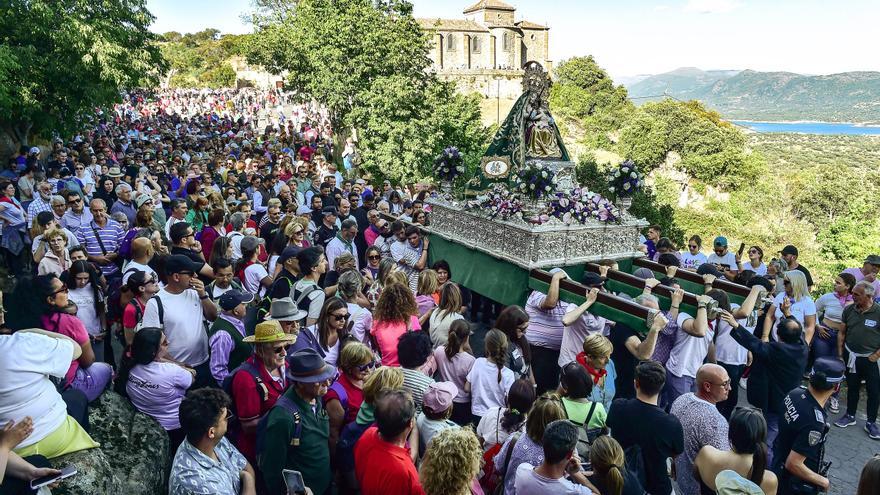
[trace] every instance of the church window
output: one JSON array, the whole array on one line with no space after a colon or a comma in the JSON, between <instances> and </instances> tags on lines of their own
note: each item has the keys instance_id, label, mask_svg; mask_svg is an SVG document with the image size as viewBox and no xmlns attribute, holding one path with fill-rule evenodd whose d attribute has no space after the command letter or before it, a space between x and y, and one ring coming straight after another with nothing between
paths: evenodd
<instances>
[{"instance_id":1,"label":"church window","mask_svg":"<svg viewBox=\"0 0 880 495\"><path fill-rule=\"evenodd\" d=\"M446 49L452 51L456 50L455 49L455 43L454 34L449 32L446 36Z\"/></svg>"},{"instance_id":2,"label":"church window","mask_svg":"<svg viewBox=\"0 0 880 495\"><path fill-rule=\"evenodd\" d=\"M472 37L472 51L475 53L480 53L481 51L481 39L480 37L476 35Z\"/></svg>"},{"instance_id":3,"label":"church window","mask_svg":"<svg viewBox=\"0 0 880 495\"><path fill-rule=\"evenodd\" d=\"M506 51L511 51L513 43L512 36L510 32L507 32L503 33L503 50Z\"/></svg>"}]
</instances>

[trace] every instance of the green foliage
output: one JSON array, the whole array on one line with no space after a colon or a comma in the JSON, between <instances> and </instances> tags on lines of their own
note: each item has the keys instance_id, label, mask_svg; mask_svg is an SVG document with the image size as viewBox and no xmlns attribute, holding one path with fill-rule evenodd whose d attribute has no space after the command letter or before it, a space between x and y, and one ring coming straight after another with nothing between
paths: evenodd
<instances>
[{"instance_id":1,"label":"green foliage","mask_svg":"<svg viewBox=\"0 0 880 495\"><path fill-rule=\"evenodd\" d=\"M10 0L0 5L0 109L0 126L17 141L25 143L30 132L46 136L54 130L64 135L80 128L81 118L90 110L120 100L119 89L149 85L155 81L164 64L158 49L153 44L155 37L148 28L154 18L147 9L145 0L106 0L99 2L80 0Z\"/></svg>"},{"instance_id":2,"label":"green foliage","mask_svg":"<svg viewBox=\"0 0 880 495\"><path fill-rule=\"evenodd\" d=\"M373 99L364 94L377 88L376 81L385 78L404 76L416 87L427 87L417 84L428 79L427 39L412 15L412 4L402 0L389 0L377 2L370 0L339 0L331 2L319 0L298 1L293 15L270 18L258 27L258 33L248 41L246 53L249 62L258 64L277 74L288 70L286 85L307 97L323 103L329 110L332 123L336 129L344 124L356 101Z\"/></svg>"},{"instance_id":3,"label":"green foliage","mask_svg":"<svg viewBox=\"0 0 880 495\"><path fill-rule=\"evenodd\" d=\"M626 89L622 86L614 86L613 81L602 68L598 66L591 55L587 57L575 57L562 62L554 71L556 79L551 89L550 100L551 111L557 119L575 121L584 132L581 141L589 146L598 147L611 144L609 133L620 128L632 112L634 108L628 99Z\"/></svg>"},{"instance_id":4,"label":"green foliage","mask_svg":"<svg viewBox=\"0 0 880 495\"><path fill-rule=\"evenodd\" d=\"M236 83L236 74L228 60L243 53L244 46L251 35L219 35L219 30L210 28L194 33L181 34L176 32L165 33L160 36L161 40L159 44L163 56L171 68L169 82L170 87L234 87Z\"/></svg>"},{"instance_id":5,"label":"green foliage","mask_svg":"<svg viewBox=\"0 0 880 495\"><path fill-rule=\"evenodd\" d=\"M289 71L285 83L304 98L313 99L327 106L334 129L349 127L359 129L359 146L365 168L377 176L406 181L418 180L432 175L431 165L435 156L446 146L457 146L462 153L470 174L475 169L477 160L488 137L480 118L479 101L476 97L457 94L450 84L441 82L427 71L429 64L427 39L412 15L412 5L404 0L340 0L336 1L302 0L293 7L283 0L261 0L257 34L248 41L246 52L249 62L260 64L273 72Z\"/></svg>"}]
</instances>

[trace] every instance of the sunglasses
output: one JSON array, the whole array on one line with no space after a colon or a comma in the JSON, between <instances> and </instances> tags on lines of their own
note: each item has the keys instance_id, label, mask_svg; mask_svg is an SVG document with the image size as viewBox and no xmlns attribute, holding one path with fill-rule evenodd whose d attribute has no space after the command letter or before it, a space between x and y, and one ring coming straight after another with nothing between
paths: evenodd
<instances>
[{"instance_id":1,"label":"sunglasses","mask_svg":"<svg viewBox=\"0 0 880 495\"><path fill-rule=\"evenodd\" d=\"M689 245L688 247L691 249L696 249L700 246L694 245Z\"/></svg>"},{"instance_id":2,"label":"sunglasses","mask_svg":"<svg viewBox=\"0 0 880 495\"><path fill-rule=\"evenodd\" d=\"M83 201L82 200L81 198L77 198L72 200L67 201L67 204L71 205L73 204L77 204Z\"/></svg>"},{"instance_id":3,"label":"sunglasses","mask_svg":"<svg viewBox=\"0 0 880 495\"><path fill-rule=\"evenodd\" d=\"M377 260L381 259L381 256L379 255L373 255L366 257L370 260Z\"/></svg>"},{"instance_id":4,"label":"sunglasses","mask_svg":"<svg viewBox=\"0 0 880 495\"><path fill-rule=\"evenodd\" d=\"M362 372L366 372L368 370L373 369L379 366L379 365L380 364L375 361L371 361L371 362L361 365L357 367L358 371Z\"/></svg>"},{"instance_id":5,"label":"sunglasses","mask_svg":"<svg viewBox=\"0 0 880 495\"><path fill-rule=\"evenodd\" d=\"M783 283L785 284L783 285L790 285L790 283L791 283L789 279L784 279Z\"/></svg>"},{"instance_id":6,"label":"sunglasses","mask_svg":"<svg viewBox=\"0 0 880 495\"><path fill-rule=\"evenodd\" d=\"M337 315L335 314L331 315L334 319L336 321L344 321L349 319L350 315L351 314L347 313L343 315Z\"/></svg>"},{"instance_id":7,"label":"sunglasses","mask_svg":"<svg viewBox=\"0 0 880 495\"><path fill-rule=\"evenodd\" d=\"M758 251L754 249L750 249L748 252L750 253L748 254L757 254L758 252Z\"/></svg>"},{"instance_id":8,"label":"sunglasses","mask_svg":"<svg viewBox=\"0 0 880 495\"><path fill-rule=\"evenodd\" d=\"M62 286L58 290L51 292L50 296L54 296L60 293L67 293L69 291L67 284L62 282Z\"/></svg>"},{"instance_id":9,"label":"sunglasses","mask_svg":"<svg viewBox=\"0 0 880 495\"><path fill-rule=\"evenodd\" d=\"M290 346L291 345L283 345L285 346L280 346L273 349L273 350L276 355L280 355L285 354Z\"/></svg>"}]
</instances>

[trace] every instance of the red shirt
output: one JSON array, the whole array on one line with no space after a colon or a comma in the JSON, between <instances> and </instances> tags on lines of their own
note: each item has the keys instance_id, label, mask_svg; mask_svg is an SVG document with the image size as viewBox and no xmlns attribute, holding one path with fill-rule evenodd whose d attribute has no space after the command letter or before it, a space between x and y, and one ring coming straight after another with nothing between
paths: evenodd
<instances>
[{"instance_id":1,"label":"red shirt","mask_svg":"<svg viewBox=\"0 0 880 495\"><path fill-rule=\"evenodd\" d=\"M363 495L425 495L420 483L418 473L411 459L408 449L391 444L383 440L378 433L378 429L374 426L365 431L354 447L355 473Z\"/></svg>"},{"instance_id":2,"label":"red shirt","mask_svg":"<svg viewBox=\"0 0 880 495\"><path fill-rule=\"evenodd\" d=\"M347 408L345 415L343 424L347 424L354 421L363 402L363 393L362 389L358 388L351 383L345 374L341 373L337 381L343 388L346 392L347 398L346 402ZM332 400L338 400L342 403L338 393L333 388L329 388L327 393L323 396L323 402L326 409L326 404Z\"/></svg>"},{"instance_id":3,"label":"red shirt","mask_svg":"<svg viewBox=\"0 0 880 495\"><path fill-rule=\"evenodd\" d=\"M255 361L255 357L251 355L247 362L257 365L263 382L268 392L267 399L263 401L259 400L261 396L254 378L246 371L240 371L233 377L232 386L232 398L234 402L237 415L242 421L246 421L263 416L272 408L279 396L283 394L286 389L286 380L280 383L271 377L263 364ZM256 430L249 433L244 431L238 432L236 446L243 455L254 465L256 460Z\"/></svg>"}]
</instances>

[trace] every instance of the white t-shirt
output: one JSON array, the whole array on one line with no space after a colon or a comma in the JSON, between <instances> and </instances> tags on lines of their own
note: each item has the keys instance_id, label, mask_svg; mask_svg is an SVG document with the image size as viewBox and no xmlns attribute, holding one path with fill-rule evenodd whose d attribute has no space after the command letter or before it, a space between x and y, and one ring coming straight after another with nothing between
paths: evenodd
<instances>
[{"instance_id":1,"label":"white t-shirt","mask_svg":"<svg viewBox=\"0 0 880 495\"><path fill-rule=\"evenodd\" d=\"M716 358L719 362L732 365L746 365L748 357L748 350L744 347L738 344L731 336L731 326L722 320L718 327L718 334L715 341L716 347ZM738 323L750 333L754 334L755 324L749 325L750 322L756 322L757 316L757 310L753 310L752 318L738 319ZM732 311L739 309L739 305L732 303L731 306Z\"/></svg>"},{"instance_id":2,"label":"white t-shirt","mask_svg":"<svg viewBox=\"0 0 880 495\"><path fill-rule=\"evenodd\" d=\"M103 333L100 320L95 309L95 301L94 290L89 282L87 286L81 289L77 288L70 289L68 293L69 300L75 303L77 307L76 317L81 320L89 334L93 336L100 335Z\"/></svg>"},{"instance_id":3,"label":"white t-shirt","mask_svg":"<svg viewBox=\"0 0 880 495\"><path fill-rule=\"evenodd\" d=\"M434 349L447 343L449 328L454 321L465 318L461 314L454 312L448 313L435 308L429 319L429 331ZM443 318L439 317L440 313L443 313Z\"/></svg>"},{"instance_id":4,"label":"white t-shirt","mask_svg":"<svg viewBox=\"0 0 880 495\"><path fill-rule=\"evenodd\" d=\"M266 288L261 285L261 281L268 276L268 271L261 263L253 263L247 267L244 271L245 280L242 281L244 289L260 298L265 294Z\"/></svg>"},{"instance_id":5,"label":"white t-shirt","mask_svg":"<svg viewBox=\"0 0 880 495\"><path fill-rule=\"evenodd\" d=\"M476 429L477 435L484 440L483 447L485 452L496 444L503 444L510 434L501 425L506 407L492 407L483 415Z\"/></svg>"},{"instance_id":6,"label":"white t-shirt","mask_svg":"<svg viewBox=\"0 0 880 495\"><path fill-rule=\"evenodd\" d=\"M708 352L709 346L712 341L714 332L710 327L703 338L690 335L682 329L684 323L695 317L680 311L677 321L679 328L666 365L667 371L678 377L686 376L695 378L697 372Z\"/></svg>"},{"instance_id":7,"label":"white t-shirt","mask_svg":"<svg viewBox=\"0 0 880 495\"><path fill-rule=\"evenodd\" d=\"M241 247L241 243L244 237L243 233L236 231L234 231L227 234L230 239L230 244L232 248L232 261L237 261L242 258Z\"/></svg>"},{"instance_id":8,"label":"white t-shirt","mask_svg":"<svg viewBox=\"0 0 880 495\"><path fill-rule=\"evenodd\" d=\"M164 332L169 344L168 352L172 358L190 366L197 366L203 364L209 359L208 342L207 334L203 324L204 316L198 294L195 290L188 289L179 294L172 294L163 289L156 295L162 302L163 307ZM142 327L163 327L159 322L158 307L155 298L148 301L144 311Z\"/></svg>"},{"instance_id":9,"label":"white t-shirt","mask_svg":"<svg viewBox=\"0 0 880 495\"><path fill-rule=\"evenodd\" d=\"M707 263L724 265L728 267L731 271L737 271L738 269L735 256L732 252L728 251L723 257L718 255L714 252L709 255L707 259Z\"/></svg>"},{"instance_id":10,"label":"white t-shirt","mask_svg":"<svg viewBox=\"0 0 880 495\"><path fill-rule=\"evenodd\" d=\"M564 328L558 361L558 365L562 367L575 360L577 355L583 351L583 343L587 336L593 333L603 332L605 327L605 319L601 317L596 317L587 311L577 320L570 326ZM580 306L576 304L570 303L565 308L565 314L574 311Z\"/></svg>"},{"instance_id":11,"label":"white t-shirt","mask_svg":"<svg viewBox=\"0 0 880 495\"><path fill-rule=\"evenodd\" d=\"M703 253L699 251L696 255L692 255L689 251L682 251L681 254L681 267L687 269L691 270L695 270L701 265L707 262L707 256Z\"/></svg>"},{"instance_id":12,"label":"white t-shirt","mask_svg":"<svg viewBox=\"0 0 880 495\"><path fill-rule=\"evenodd\" d=\"M33 432L15 448L23 448L38 442L46 437L63 424L67 417L66 405L48 376L53 376L61 379L65 377L73 357L73 342L31 333L18 332L11 335L0 336L0 411L0 424L5 425L11 420L17 423L27 417L33 418Z\"/></svg>"},{"instance_id":13,"label":"white t-shirt","mask_svg":"<svg viewBox=\"0 0 880 495\"><path fill-rule=\"evenodd\" d=\"M507 394L515 379L513 371L506 367L502 368L501 382L498 381L498 367L483 357L477 359L467 377L467 381L471 384L472 414L482 417L490 407L502 407L506 401Z\"/></svg>"},{"instance_id":14,"label":"white t-shirt","mask_svg":"<svg viewBox=\"0 0 880 495\"><path fill-rule=\"evenodd\" d=\"M122 282L123 285L127 283L128 280L135 270L146 272L149 276L153 276L158 279L156 272L148 265L142 264L134 261L130 261L125 265L123 273Z\"/></svg>"},{"instance_id":15,"label":"white t-shirt","mask_svg":"<svg viewBox=\"0 0 880 495\"><path fill-rule=\"evenodd\" d=\"M166 238L170 240L170 229L174 224L186 221L182 219L178 219L172 216L171 215L166 222L165 226L165 230Z\"/></svg>"},{"instance_id":16,"label":"white t-shirt","mask_svg":"<svg viewBox=\"0 0 880 495\"><path fill-rule=\"evenodd\" d=\"M757 268L753 267L750 261L746 261L743 265L743 270L749 270L754 272L758 276L762 276L766 275L767 271L767 267L765 263L761 262Z\"/></svg>"},{"instance_id":17,"label":"white t-shirt","mask_svg":"<svg viewBox=\"0 0 880 495\"><path fill-rule=\"evenodd\" d=\"M217 300L224 294L229 291L233 289L232 284L225 288L221 288L215 284L212 288L212 300Z\"/></svg>"},{"instance_id":18,"label":"white t-shirt","mask_svg":"<svg viewBox=\"0 0 880 495\"><path fill-rule=\"evenodd\" d=\"M546 495L550 494L559 495L592 495L593 492L587 487L582 485L573 483L564 477L556 479L553 479L542 476L535 472L535 466L525 462L518 465L515 475L514 487L516 495Z\"/></svg>"},{"instance_id":19,"label":"white t-shirt","mask_svg":"<svg viewBox=\"0 0 880 495\"><path fill-rule=\"evenodd\" d=\"M804 324L806 316L815 316L817 312L815 304L811 297L807 296L796 302L792 300L790 311L791 315L800 323L803 328ZM774 314L777 322L784 317L780 308L786 295L784 291L774 296L773 303L776 309ZM776 325L774 325L771 333L774 340L778 340L776 329Z\"/></svg>"}]
</instances>

